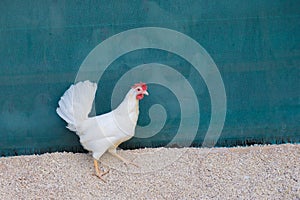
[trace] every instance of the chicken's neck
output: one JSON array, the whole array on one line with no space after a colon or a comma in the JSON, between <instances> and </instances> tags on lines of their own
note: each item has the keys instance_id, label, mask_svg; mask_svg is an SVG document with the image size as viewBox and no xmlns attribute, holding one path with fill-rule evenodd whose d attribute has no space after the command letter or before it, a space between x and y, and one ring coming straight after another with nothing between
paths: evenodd
<instances>
[{"instance_id":1,"label":"chicken's neck","mask_svg":"<svg viewBox=\"0 0 300 200\"><path fill-rule=\"evenodd\" d=\"M137 121L139 113L139 100L137 100L133 89L131 89L127 94L123 101L121 103L115 110L114 112L117 114L130 119L131 123L134 123L134 126L137 122Z\"/></svg>"}]
</instances>

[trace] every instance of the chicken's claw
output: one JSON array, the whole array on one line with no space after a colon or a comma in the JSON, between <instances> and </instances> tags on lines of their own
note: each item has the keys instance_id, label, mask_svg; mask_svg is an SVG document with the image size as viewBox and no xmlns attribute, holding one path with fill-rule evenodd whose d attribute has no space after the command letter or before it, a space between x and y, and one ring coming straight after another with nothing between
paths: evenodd
<instances>
[{"instance_id":1,"label":"chicken's claw","mask_svg":"<svg viewBox=\"0 0 300 200\"><path fill-rule=\"evenodd\" d=\"M129 164L130 164L135 166L139 168L140 167L136 164L130 161L129 161L118 154L116 153L116 149L109 149L109 153L110 153L117 158L123 161L127 167Z\"/></svg>"},{"instance_id":2,"label":"chicken's claw","mask_svg":"<svg viewBox=\"0 0 300 200\"><path fill-rule=\"evenodd\" d=\"M109 174L109 170L108 170L105 172L101 173L99 169L98 162L95 158L94 161L94 165L96 173L97 174L93 174L96 176L101 180L106 183L106 180L103 179L103 176L107 174L108 172Z\"/></svg>"},{"instance_id":3,"label":"chicken's claw","mask_svg":"<svg viewBox=\"0 0 300 200\"><path fill-rule=\"evenodd\" d=\"M105 183L107 183L107 181L102 177L105 175L110 172L109 171L108 169L106 172L101 173L99 172L100 173L95 172L97 173L93 175L96 176L102 181Z\"/></svg>"},{"instance_id":4,"label":"chicken's claw","mask_svg":"<svg viewBox=\"0 0 300 200\"><path fill-rule=\"evenodd\" d=\"M130 161L126 161L128 160L124 161L125 165L128 166L130 164L138 168L140 168L140 166Z\"/></svg>"}]
</instances>

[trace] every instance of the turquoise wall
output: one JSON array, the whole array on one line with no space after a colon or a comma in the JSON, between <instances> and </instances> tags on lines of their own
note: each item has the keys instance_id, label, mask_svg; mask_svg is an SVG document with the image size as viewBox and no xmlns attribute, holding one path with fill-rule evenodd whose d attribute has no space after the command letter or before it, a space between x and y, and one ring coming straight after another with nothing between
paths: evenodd
<instances>
[{"instance_id":1,"label":"turquoise wall","mask_svg":"<svg viewBox=\"0 0 300 200\"><path fill-rule=\"evenodd\" d=\"M69 1L1 0L0 6L0 155L30 154L52 151L82 151L77 136L66 129L65 124L55 112L59 98L75 80L79 69L84 60L97 45L114 35L132 29L143 27L162 27L180 32L191 38L201 45L209 54L218 68L225 87L227 107L224 127L216 146L243 145L257 143L269 143L300 142L300 86L299 82L300 68L300 1L259 0L233 1L180 0L170 1L161 0L153 1ZM204 80L189 62L179 55L164 50L147 48L126 53L111 63L97 84L101 89L96 96L96 113L100 114L110 110L112 90L122 75L135 66L147 63L161 63L175 69L186 78L193 88L197 97L201 114L198 131L192 145L201 146L212 116L210 94ZM148 111L152 104L159 104L165 107L167 116L166 122L161 131L149 138L135 138L123 144L122 148L134 148L148 146L166 146L177 132L181 118L179 103L170 89L156 84L149 84L150 96L145 98L140 105L141 111L139 125L144 126L150 123ZM186 130L186 137L189 137L189 130ZM163 74L167 78L173 79L167 74ZM181 147L180 140L177 145Z\"/></svg>"}]
</instances>

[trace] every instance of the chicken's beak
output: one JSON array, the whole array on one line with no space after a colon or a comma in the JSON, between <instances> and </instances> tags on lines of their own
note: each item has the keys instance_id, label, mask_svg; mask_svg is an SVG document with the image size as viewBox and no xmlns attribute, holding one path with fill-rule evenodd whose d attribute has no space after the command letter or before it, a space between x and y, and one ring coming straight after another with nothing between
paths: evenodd
<instances>
[{"instance_id":1,"label":"chicken's beak","mask_svg":"<svg viewBox=\"0 0 300 200\"><path fill-rule=\"evenodd\" d=\"M149 93L147 91L143 91L144 96L145 95L149 95Z\"/></svg>"}]
</instances>

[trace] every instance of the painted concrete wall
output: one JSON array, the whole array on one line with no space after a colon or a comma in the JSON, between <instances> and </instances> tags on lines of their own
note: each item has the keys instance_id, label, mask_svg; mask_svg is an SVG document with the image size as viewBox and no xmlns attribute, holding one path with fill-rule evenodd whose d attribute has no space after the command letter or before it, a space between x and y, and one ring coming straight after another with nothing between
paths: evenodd
<instances>
[{"instance_id":1,"label":"painted concrete wall","mask_svg":"<svg viewBox=\"0 0 300 200\"><path fill-rule=\"evenodd\" d=\"M101 114L109 111L119 103L130 87L132 81L148 81L150 96L141 101L139 125L135 138L123 144L122 148L132 148L148 146L180 146L185 145L202 146L204 141L206 146L225 146L264 143L300 142L300 86L299 82L300 68L300 18L299 1L204 1L115 1L29 1L3 0L0 4L0 106L0 155L27 154L61 150L82 151L77 136L65 129L65 122L61 120L55 112L59 98L70 85L76 81L86 79L97 81L99 89L96 95L95 112Z\"/></svg>"}]
</instances>

